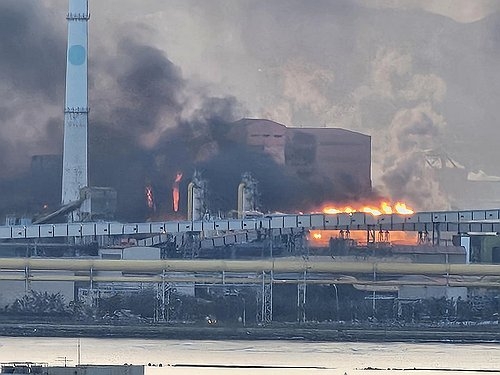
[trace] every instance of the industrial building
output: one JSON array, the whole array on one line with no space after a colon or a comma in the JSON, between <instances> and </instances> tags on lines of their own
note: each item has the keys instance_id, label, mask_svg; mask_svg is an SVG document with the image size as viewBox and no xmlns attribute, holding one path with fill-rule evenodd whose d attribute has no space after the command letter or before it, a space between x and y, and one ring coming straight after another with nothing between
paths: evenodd
<instances>
[{"instance_id":1,"label":"industrial building","mask_svg":"<svg viewBox=\"0 0 500 375\"><path fill-rule=\"evenodd\" d=\"M21 374L44 375L121 375L125 374L130 375L144 375L144 365L96 365L98 364L87 365L79 364L75 366L50 366L46 363L32 362L12 362L8 363L0 363L0 375L11 374Z\"/></svg>"},{"instance_id":2,"label":"industrial building","mask_svg":"<svg viewBox=\"0 0 500 375\"><path fill-rule=\"evenodd\" d=\"M263 152L271 156L275 162L284 167L290 172L301 178L312 181L319 180L324 181L328 188L335 189L341 192L349 192L353 198L368 195L371 191L371 136L360 133L338 128L296 127L289 127L266 119L243 119L232 124L229 130L228 138L238 143L247 145L257 152Z\"/></svg>"},{"instance_id":3,"label":"industrial building","mask_svg":"<svg viewBox=\"0 0 500 375\"><path fill-rule=\"evenodd\" d=\"M258 167L243 164L226 172L228 180L236 180L250 174L261 197L256 196L252 210L266 212L278 209L284 212L294 212L318 209L322 202L342 201L346 203L371 196L371 136L338 128L295 128L264 119L243 119L227 125L226 141L241 146L257 157L268 157L276 164L270 170L279 171L280 175L271 172L259 175ZM78 211L78 221L113 220L119 203L129 205L131 201L117 197L117 187L106 187L84 186L78 188L78 195L74 194L60 206L62 158L56 155L36 155L32 157L31 180L38 182L32 186L32 196L25 199L17 214L9 214L8 223L19 223L22 215L25 223L31 216L32 222L41 223L67 221L69 213L73 221ZM186 191L185 185L180 186L180 199L183 203L187 195L189 204L180 208L177 217L182 214L187 218L193 218L192 205L194 199L198 218L210 216L210 212L230 216L229 210L237 210L237 184L229 196L227 186L221 192L213 191L217 176L195 170ZM157 204L165 207L167 202L159 202L159 195L147 203L150 213L155 213ZM223 194L224 203L210 198ZM183 180L189 180L190 176L185 176ZM157 214L170 214L163 211ZM287 181L279 181L280 177ZM196 187L194 195L192 188ZM31 214L26 209L31 208Z\"/></svg>"}]
</instances>

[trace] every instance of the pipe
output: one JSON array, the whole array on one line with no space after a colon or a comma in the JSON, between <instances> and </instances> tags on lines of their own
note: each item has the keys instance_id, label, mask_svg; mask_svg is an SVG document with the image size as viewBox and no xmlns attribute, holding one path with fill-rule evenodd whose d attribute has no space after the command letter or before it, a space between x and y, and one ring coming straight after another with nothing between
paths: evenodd
<instances>
[{"instance_id":1,"label":"pipe","mask_svg":"<svg viewBox=\"0 0 500 375\"><path fill-rule=\"evenodd\" d=\"M435 275L490 276L500 276L500 265L472 264L442 264L362 262L313 261L301 259L287 259L249 260L245 261L239 260L116 260L60 258L0 258L0 270L24 270L26 267L31 270L52 270L85 271L92 269L96 271L154 272L159 273L164 271L169 272L229 272L238 273L261 272L288 273L300 273L305 271L309 273L376 274L410 275L414 274Z\"/></svg>"}]
</instances>

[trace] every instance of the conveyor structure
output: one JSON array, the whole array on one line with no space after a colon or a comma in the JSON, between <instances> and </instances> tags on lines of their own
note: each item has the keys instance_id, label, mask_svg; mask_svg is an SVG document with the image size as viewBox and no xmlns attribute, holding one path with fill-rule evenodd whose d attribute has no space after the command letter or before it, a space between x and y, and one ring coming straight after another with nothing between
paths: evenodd
<instances>
[{"instance_id":1,"label":"conveyor structure","mask_svg":"<svg viewBox=\"0 0 500 375\"><path fill-rule=\"evenodd\" d=\"M421 212L409 215L391 214L385 214L377 216L368 213L310 214L296 214L274 215L265 216L260 218L215 220L150 222L137 223L99 222L65 223L57 224L45 224L22 226L0 226L0 239L44 238L67 237L103 236L141 235L148 236L194 232L202 232L211 233L215 232L226 233L249 230L302 228L306 230L370 230L424 232L451 232L461 234L472 233L485 233L496 234L500 232L500 209L484 210L454 211Z\"/></svg>"}]
</instances>

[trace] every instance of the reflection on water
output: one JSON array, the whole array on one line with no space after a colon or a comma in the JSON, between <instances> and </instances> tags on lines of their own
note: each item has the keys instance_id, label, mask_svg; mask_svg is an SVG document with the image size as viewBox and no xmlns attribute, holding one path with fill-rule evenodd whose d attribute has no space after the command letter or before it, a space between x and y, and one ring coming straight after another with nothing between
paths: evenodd
<instances>
[{"instance_id":1,"label":"reflection on water","mask_svg":"<svg viewBox=\"0 0 500 375\"><path fill-rule=\"evenodd\" d=\"M374 343L326 343L291 341L194 341L168 340L69 338L22 338L0 337L0 362L19 361L46 362L53 365L64 365L64 360L71 366L77 364L79 354L82 363L109 364L122 364L126 363L150 365L146 367L146 375L182 374L186 375L233 374L241 375L254 374L299 374L303 375L324 374L419 375L449 375L457 372L448 369L462 370L462 374L483 374L498 370L500 375L500 344L440 344ZM80 342L80 353L77 351Z\"/></svg>"}]
</instances>

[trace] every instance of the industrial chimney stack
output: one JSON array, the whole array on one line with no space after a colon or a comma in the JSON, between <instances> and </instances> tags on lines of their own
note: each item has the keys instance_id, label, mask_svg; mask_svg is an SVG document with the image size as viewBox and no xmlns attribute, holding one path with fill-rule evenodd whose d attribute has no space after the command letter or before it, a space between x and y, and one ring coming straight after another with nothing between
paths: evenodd
<instances>
[{"instance_id":1,"label":"industrial chimney stack","mask_svg":"<svg viewBox=\"0 0 500 375\"><path fill-rule=\"evenodd\" d=\"M203 179L199 171L195 170L192 180L188 185L188 220L203 220L206 214L208 213L206 195L207 197L207 181Z\"/></svg>"},{"instance_id":2,"label":"industrial chimney stack","mask_svg":"<svg viewBox=\"0 0 500 375\"><path fill-rule=\"evenodd\" d=\"M259 195L258 190L258 184L256 179L254 179L250 172L245 172L242 176L242 180L238 187L238 218L244 218L248 215L258 212L257 206L258 206Z\"/></svg>"},{"instance_id":3,"label":"industrial chimney stack","mask_svg":"<svg viewBox=\"0 0 500 375\"><path fill-rule=\"evenodd\" d=\"M68 36L66 82L66 89L64 117L63 175L62 180L62 205L80 200L80 189L88 185L87 166L87 141L88 107L87 62L88 38L88 22L89 18L88 5L88 0L69 0L69 12L67 16L68 24ZM80 213L78 210L70 221L81 221Z\"/></svg>"}]
</instances>

